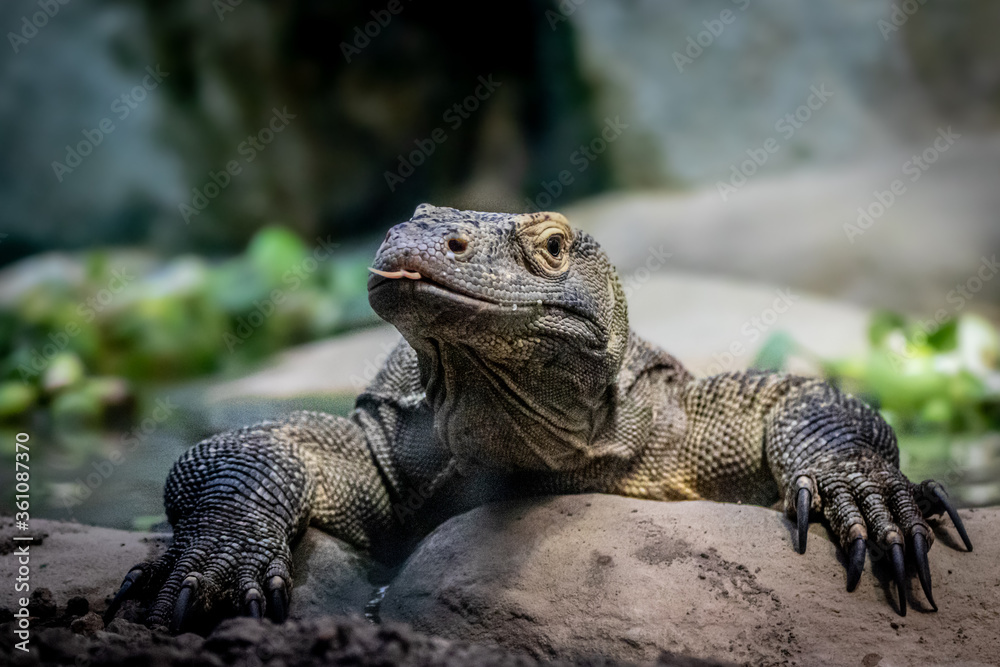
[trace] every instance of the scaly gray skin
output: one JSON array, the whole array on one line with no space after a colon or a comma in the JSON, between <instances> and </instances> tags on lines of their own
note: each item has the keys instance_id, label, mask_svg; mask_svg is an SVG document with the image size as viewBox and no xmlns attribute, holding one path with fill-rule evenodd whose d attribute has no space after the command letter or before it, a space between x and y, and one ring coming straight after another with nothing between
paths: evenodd
<instances>
[{"instance_id":1,"label":"scaly gray skin","mask_svg":"<svg viewBox=\"0 0 1000 667\"><path fill-rule=\"evenodd\" d=\"M218 616L237 613L285 618L291 579L290 546L306 525L315 525L385 560L394 559L443 519L491 500L537 494L602 492L655 500L708 499L769 505L779 500L798 521L798 549L805 551L809 515L824 516L848 555L847 589L855 588L864 566L867 540L890 555L899 592L900 612L905 614L904 549L908 547L926 596L933 607L927 552L934 535L923 516L948 511L969 550L968 536L937 482L912 483L899 471L895 434L874 410L817 379L750 371L695 379L674 358L630 332L624 295L613 267L595 241L555 213L516 215L465 211L421 205L410 220L391 228L376 256L368 294L374 310L405 337L347 418L307 412L208 438L181 456L166 483L165 502L175 541L163 558L131 569L108 613L113 615L124 598L142 588L154 598L147 621L180 629L195 611ZM421 501L407 505L416 490Z\"/></svg>"}]
</instances>

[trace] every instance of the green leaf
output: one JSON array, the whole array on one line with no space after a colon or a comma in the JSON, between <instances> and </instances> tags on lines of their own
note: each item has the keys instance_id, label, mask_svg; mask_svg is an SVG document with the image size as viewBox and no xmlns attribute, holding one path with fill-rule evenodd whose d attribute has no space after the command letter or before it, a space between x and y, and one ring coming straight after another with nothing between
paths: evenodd
<instances>
[{"instance_id":1,"label":"green leaf","mask_svg":"<svg viewBox=\"0 0 1000 667\"><path fill-rule=\"evenodd\" d=\"M133 530L146 532L150 531L153 526L164 522L168 519L164 513L159 515L146 515L133 518L132 525Z\"/></svg>"},{"instance_id":2,"label":"green leaf","mask_svg":"<svg viewBox=\"0 0 1000 667\"><path fill-rule=\"evenodd\" d=\"M904 317L896 312L885 310L877 310L872 316L868 331L869 340L873 346L880 346L883 342L888 334L895 330L903 329L906 324Z\"/></svg>"},{"instance_id":3,"label":"green leaf","mask_svg":"<svg viewBox=\"0 0 1000 667\"><path fill-rule=\"evenodd\" d=\"M42 386L46 392L51 393L70 387L78 383L83 379L85 372L84 365L78 356L71 352L63 352L56 355L49 364L42 377Z\"/></svg>"},{"instance_id":4,"label":"green leaf","mask_svg":"<svg viewBox=\"0 0 1000 667\"><path fill-rule=\"evenodd\" d=\"M33 406L37 398L37 391L33 386L17 381L0 382L0 418L14 416L24 413Z\"/></svg>"},{"instance_id":5,"label":"green leaf","mask_svg":"<svg viewBox=\"0 0 1000 667\"><path fill-rule=\"evenodd\" d=\"M278 285L287 273L297 270L301 274L305 275L310 267L302 265L308 254L308 249L299 237L287 229L275 226L262 229L252 239L246 253L252 266L259 272L266 277L271 285ZM311 267L314 272L315 267Z\"/></svg>"},{"instance_id":6,"label":"green leaf","mask_svg":"<svg viewBox=\"0 0 1000 667\"><path fill-rule=\"evenodd\" d=\"M934 331L928 335L926 339L928 344L936 351L948 351L956 349L958 342L958 321L954 319L945 322Z\"/></svg>"},{"instance_id":7,"label":"green leaf","mask_svg":"<svg viewBox=\"0 0 1000 667\"><path fill-rule=\"evenodd\" d=\"M795 343L789 334L783 331L776 331L767 339L752 363L752 367L759 370L778 371L784 368L788 358L795 351Z\"/></svg>"}]
</instances>

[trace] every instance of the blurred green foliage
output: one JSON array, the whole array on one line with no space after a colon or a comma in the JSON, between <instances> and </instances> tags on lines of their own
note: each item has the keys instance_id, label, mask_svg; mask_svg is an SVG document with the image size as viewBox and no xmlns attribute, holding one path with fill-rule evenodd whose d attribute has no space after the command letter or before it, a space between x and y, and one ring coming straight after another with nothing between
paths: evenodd
<instances>
[{"instance_id":1,"label":"blurred green foliage","mask_svg":"<svg viewBox=\"0 0 1000 667\"><path fill-rule=\"evenodd\" d=\"M985 319L971 314L947 321L932 331L926 331L920 323L890 312L879 312L874 315L869 328L869 337L872 347L867 357L827 363L825 369L829 376L839 382L844 389L860 396L879 406L883 415L891 425L905 432L936 430L948 432L979 432L1000 427L1000 333Z\"/></svg>"},{"instance_id":2,"label":"blurred green foliage","mask_svg":"<svg viewBox=\"0 0 1000 667\"><path fill-rule=\"evenodd\" d=\"M975 433L1000 429L1000 332L985 319L969 314L945 322L932 331L925 330L919 321L911 321L896 313L882 310L874 314L869 326L870 349L862 356L838 360L818 360L824 375L843 390L859 397L879 409L884 418L901 433ZM798 351L795 343L785 332L777 332L764 343L753 365L758 368L776 371L784 368L789 357Z\"/></svg>"},{"instance_id":3,"label":"blurred green foliage","mask_svg":"<svg viewBox=\"0 0 1000 667\"><path fill-rule=\"evenodd\" d=\"M259 231L243 254L215 264L191 255L165 261L134 253L93 252L80 259L64 257L60 269L50 276L43 270L25 268L25 284L0 305L0 420L20 419L39 408L49 410L58 421L99 422L109 409L129 410L134 388L143 383L187 378L206 373L236 370L292 344L309 341L374 322L366 297L368 253L343 251L320 239L312 249L293 233L278 226Z\"/></svg>"}]
</instances>

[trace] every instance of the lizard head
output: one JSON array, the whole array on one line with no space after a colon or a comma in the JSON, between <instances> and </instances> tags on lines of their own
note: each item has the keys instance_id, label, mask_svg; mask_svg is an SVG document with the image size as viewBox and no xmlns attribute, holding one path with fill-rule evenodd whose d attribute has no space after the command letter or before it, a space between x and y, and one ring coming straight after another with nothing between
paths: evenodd
<instances>
[{"instance_id":1,"label":"lizard head","mask_svg":"<svg viewBox=\"0 0 1000 667\"><path fill-rule=\"evenodd\" d=\"M460 462L508 470L564 470L581 466L603 454L598 442L615 403L616 379L628 341L626 301L616 274L603 251L589 235L573 228L560 213L505 214L464 211L423 204L417 208L412 218L390 229L376 255L369 280L369 300L377 315L396 326L417 353L422 385L434 414L436 432Z\"/></svg>"}]
</instances>

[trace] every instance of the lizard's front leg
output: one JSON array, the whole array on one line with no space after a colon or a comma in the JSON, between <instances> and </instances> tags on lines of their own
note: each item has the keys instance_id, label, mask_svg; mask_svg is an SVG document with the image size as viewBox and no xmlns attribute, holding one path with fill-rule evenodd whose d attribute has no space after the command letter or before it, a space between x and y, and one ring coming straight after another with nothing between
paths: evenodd
<instances>
[{"instance_id":1,"label":"lizard's front leg","mask_svg":"<svg viewBox=\"0 0 1000 667\"><path fill-rule=\"evenodd\" d=\"M391 520L389 497L358 420L302 411L280 420L210 437L182 455L171 470L164 493L167 515L174 529L173 543L161 558L135 566L127 575L105 618L112 618L123 600L140 592L153 600L146 621L149 625L169 625L174 632L184 627L192 614L209 612L214 617L239 614L283 620L287 613L291 586L291 543L310 522L359 547L368 548L373 534L383 532Z\"/></svg>"},{"instance_id":2,"label":"lizard's front leg","mask_svg":"<svg viewBox=\"0 0 1000 667\"><path fill-rule=\"evenodd\" d=\"M864 403L817 379L756 372L728 373L688 384L679 396L689 424L681 451L709 453L706 457L690 456L694 469L687 471L697 492L704 497L732 500L732 490L759 489L775 482L786 511L798 519L798 551L805 552L809 515L815 511L826 518L848 557L847 589L853 591L863 570L868 540L890 556L899 593L900 612L905 615L905 554L908 546L925 595L934 609L927 555L934 536L924 517L947 511L968 549L973 548L963 525L937 482L912 483L899 471L899 455L895 434L879 415Z\"/></svg>"}]
</instances>

